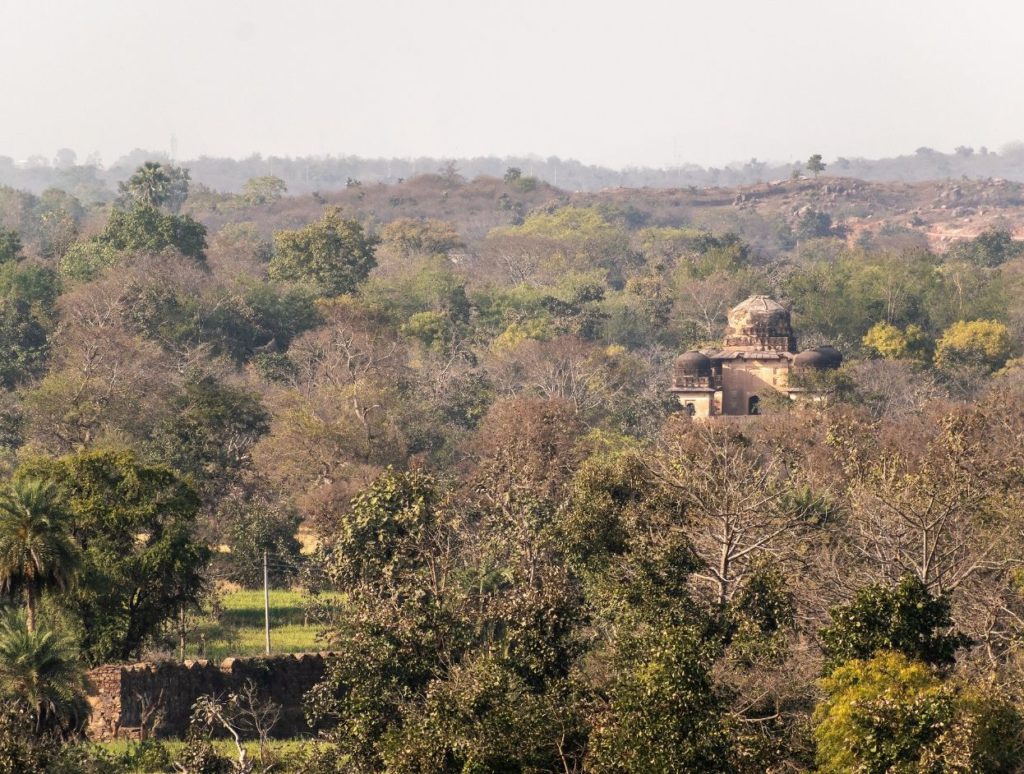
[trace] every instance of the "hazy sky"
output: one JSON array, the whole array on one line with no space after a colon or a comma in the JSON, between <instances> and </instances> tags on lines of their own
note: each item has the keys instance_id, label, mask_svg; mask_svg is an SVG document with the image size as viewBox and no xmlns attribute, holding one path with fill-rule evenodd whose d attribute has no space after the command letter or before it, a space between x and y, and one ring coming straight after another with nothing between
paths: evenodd
<instances>
[{"instance_id":1,"label":"hazy sky","mask_svg":"<svg viewBox=\"0 0 1024 774\"><path fill-rule=\"evenodd\" d=\"M168 151L175 136L178 156L350 154L384 156L554 155L608 165L722 164L752 158L785 162L819 152L826 156L881 156L909 152L924 145L947 151L960 144L991 147L1024 138L1024 4L1017 2L926 0L754 0L602 2L598 0L284 0L0 0L0 154L20 159L70 146L83 158L97 151L107 163L135 147Z\"/></svg>"}]
</instances>

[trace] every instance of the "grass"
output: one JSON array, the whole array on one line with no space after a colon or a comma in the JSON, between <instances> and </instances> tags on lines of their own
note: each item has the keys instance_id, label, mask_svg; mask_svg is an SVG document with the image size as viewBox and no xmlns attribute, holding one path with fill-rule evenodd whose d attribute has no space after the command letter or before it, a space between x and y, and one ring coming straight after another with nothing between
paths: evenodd
<instances>
[{"instance_id":1,"label":"grass","mask_svg":"<svg viewBox=\"0 0 1024 774\"><path fill-rule=\"evenodd\" d=\"M172 770L166 766L168 760L172 762L179 759L188 742L177 740L162 740L142 745L158 745L164 752L154 759L154 748L141 747L135 742L124 740L85 744L86 749L100 749L106 758L122 766L131 766L130 771L159 773ZM266 771L285 773L291 771L302 771L301 762L304 750L313 742L309 739L294 738L280 740L272 739L267 742L268 767ZM231 739L216 739L211 741L217 754L233 761L237 760L237 749ZM248 754L248 759L256 771L263 771L259 765L259 745L256 740L242 742Z\"/></svg>"},{"instance_id":2,"label":"grass","mask_svg":"<svg viewBox=\"0 0 1024 774\"><path fill-rule=\"evenodd\" d=\"M262 655L265 650L264 625L264 599L262 590L242 590L225 593L220 599L217 611L207 610L187 639L186 658L205 658L215 662L231 656L247 656ZM314 625L305 625L304 597L301 592L289 590L271 590L270 596L271 649L273 653L311 652L324 649L317 639L318 628Z\"/></svg>"}]
</instances>

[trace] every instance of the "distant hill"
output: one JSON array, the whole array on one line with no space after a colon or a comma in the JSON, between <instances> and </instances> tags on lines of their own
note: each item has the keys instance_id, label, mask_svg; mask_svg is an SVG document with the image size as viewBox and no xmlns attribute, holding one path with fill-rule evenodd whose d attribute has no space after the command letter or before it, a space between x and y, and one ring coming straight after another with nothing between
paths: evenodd
<instances>
[{"instance_id":1,"label":"distant hill","mask_svg":"<svg viewBox=\"0 0 1024 774\"><path fill-rule=\"evenodd\" d=\"M635 167L618 170L555 157L483 157L459 159L420 158L412 159L372 159L350 156L279 158L256 156L240 159L205 157L174 162L191 169L193 181L218 191L237 193L251 177L273 175L284 179L291 194L334 191L356 183L396 183L422 174L456 174L468 180L480 176L502 177L509 168L518 168L524 176L533 177L568 191L594 191L613 187L696 188L742 186L789 178L804 173L804 160L774 164L753 159L719 168L687 164L666 168ZM827 159L827 174L868 181L897 182L1000 178L1024 183L1024 143L1014 143L995 152L962 146L949 154L923 147L910 154L884 159L847 158ZM102 200L113 195L117 185L145 160L170 161L166 153L137 149L108 166L74 165L65 157L52 163L41 157L21 162L0 155L0 184L38 193L52 186L73 192L84 200Z\"/></svg>"}]
</instances>

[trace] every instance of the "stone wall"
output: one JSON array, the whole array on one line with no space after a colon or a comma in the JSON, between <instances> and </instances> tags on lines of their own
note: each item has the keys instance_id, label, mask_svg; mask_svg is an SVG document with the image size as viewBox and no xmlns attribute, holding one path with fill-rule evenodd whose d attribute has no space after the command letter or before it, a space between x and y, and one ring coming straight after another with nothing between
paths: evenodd
<instances>
[{"instance_id":1,"label":"stone wall","mask_svg":"<svg viewBox=\"0 0 1024 774\"><path fill-rule=\"evenodd\" d=\"M87 693L92 712L87 731L90 738L99 741L120 738L139 739L141 734L145 714L155 709L151 716L158 718L151 734L157 738L183 737L187 729L192 706L199 697L208 694L225 694L238 688L247 680L252 680L258 687L261 697L270 699L282 708L281 718L272 731L272 736L289 737L311 732L302 713L303 695L324 677L326 654L295 654L255 658L228 658L217 666L207 661L144 663L125 665L105 665L92 670L87 674Z\"/></svg>"}]
</instances>

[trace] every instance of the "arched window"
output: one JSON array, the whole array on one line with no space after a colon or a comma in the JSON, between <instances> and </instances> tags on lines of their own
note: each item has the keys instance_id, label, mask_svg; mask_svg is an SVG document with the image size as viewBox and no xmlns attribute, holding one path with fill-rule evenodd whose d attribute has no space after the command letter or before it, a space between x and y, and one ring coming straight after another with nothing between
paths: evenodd
<instances>
[{"instance_id":1,"label":"arched window","mask_svg":"<svg viewBox=\"0 0 1024 774\"><path fill-rule=\"evenodd\" d=\"M695 416L696 412L695 404L689 401L684 404L684 411L691 417Z\"/></svg>"},{"instance_id":2,"label":"arched window","mask_svg":"<svg viewBox=\"0 0 1024 774\"><path fill-rule=\"evenodd\" d=\"M758 415L760 412L760 401L758 396L754 395L749 398L748 403L748 414L753 415Z\"/></svg>"}]
</instances>

